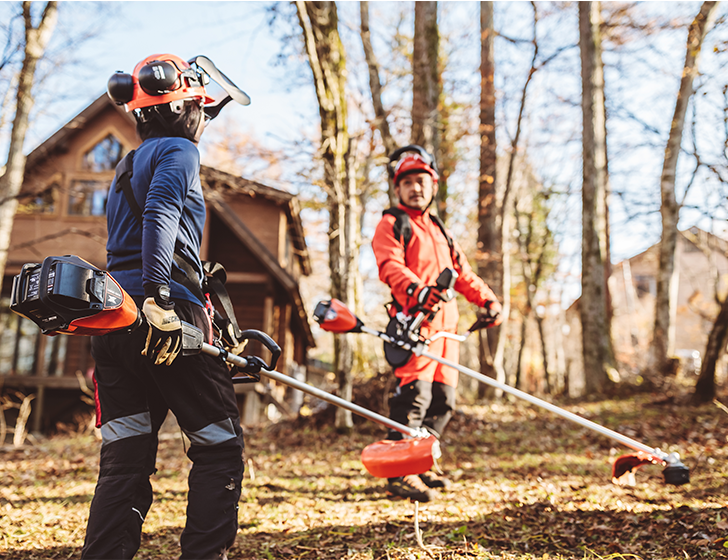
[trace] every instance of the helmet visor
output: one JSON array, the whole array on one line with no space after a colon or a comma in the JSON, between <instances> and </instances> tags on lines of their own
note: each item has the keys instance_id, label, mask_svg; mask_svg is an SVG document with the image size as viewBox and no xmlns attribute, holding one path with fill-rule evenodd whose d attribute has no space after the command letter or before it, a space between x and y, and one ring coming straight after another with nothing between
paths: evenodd
<instances>
[{"instance_id":1,"label":"helmet visor","mask_svg":"<svg viewBox=\"0 0 728 560\"><path fill-rule=\"evenodd\" d=\"M234 101L245 106L249 105L251 101L249 96L237 86L224 74L220 71L210 59L204 56L196 56L189 60L190 64L195 66L206 74L214 84L222 90L223 96L213 96L218 100L211 104L205 104L204 110L208 119L212 119L216 117L224 106L231 101Z\"/></svg>"}]
</instances>

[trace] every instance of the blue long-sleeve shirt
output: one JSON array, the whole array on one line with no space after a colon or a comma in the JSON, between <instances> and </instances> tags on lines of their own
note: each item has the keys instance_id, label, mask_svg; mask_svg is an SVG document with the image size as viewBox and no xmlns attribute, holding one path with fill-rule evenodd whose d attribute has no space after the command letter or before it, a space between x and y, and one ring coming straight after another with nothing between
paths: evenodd
<instances>
[{"instance_id":1,"label":"blue long-sleeve shirt","mask_svg":"<svg viewBox=\"0 0 728 560\"><path fill-rule=\"evenodd\" d=\"M171 279L175 244L180 246L182 255L193 265L200 278L204 277L199 254L206 213L204 199L199 177L200 157L197 147L188 139L172 137L146 139L136 150L133 159L132 191L143 215L143 231L128 203L122 190L116 191L115 180L111 186L107 201L108 240L107 245L107 266L125 290L132 296L145 296L145 287L154 284L170 284L172 299L202 304L188 289ZM138 270L118 270L130 267L141 261L141 276Z\"/></svg>"}]
</instances>

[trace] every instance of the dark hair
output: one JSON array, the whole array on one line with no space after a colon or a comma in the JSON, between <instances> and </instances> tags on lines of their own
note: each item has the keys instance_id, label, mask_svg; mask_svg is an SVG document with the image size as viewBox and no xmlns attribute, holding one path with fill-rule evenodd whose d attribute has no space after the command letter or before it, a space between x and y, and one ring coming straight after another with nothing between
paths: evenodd
<instances>
[{"instance_id":1,"label":"dark hair","mask_svg":"<svg viewBox=\"0 0 728 560\"><path fill-rule=\"evenodd\" d=\"M143 121L137 117L137 133L142 141L155 137L180 137L195 141L195 135L200 121L203 117L200 105L197 100L184 100L183 111L179 114L172 112L167 104L142 109Z\"/></svg>"}]
</instances>

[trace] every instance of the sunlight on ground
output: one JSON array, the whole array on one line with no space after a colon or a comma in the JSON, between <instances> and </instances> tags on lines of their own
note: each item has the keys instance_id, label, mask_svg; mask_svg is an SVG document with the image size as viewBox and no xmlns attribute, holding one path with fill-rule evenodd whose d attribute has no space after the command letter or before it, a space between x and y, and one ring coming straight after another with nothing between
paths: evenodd
<instances>
[{"instance_id":1,"label":"sunlight on ground","mask_svg":"<svg viewBox=\"0 0 728 560\"><path fill-rule=\"evenodd\" d=\"M246 432L247 456L255 479L247 471L240 506L240 532L229 558L264 559L467 559L728 558L728 450L728 415L714 407L688 408L652 404L645 398L580 405L571 409L617 429L631 429L632 436L649 444L677 445L691 471L692 483L682 487L665 486L658 466L647 466L637 472L635 487L612 486L609 456L628 452L606 439L545 412L512 403L462 408L443 440L445 468L455 483L434 502L420 504L417 518L426 550L417 544L414 504L404 500L392 501L385 495L385 482L367 475L358 459L362 448L382 434L340 436L329 430L297 430L281 425ZM34 448L4 449L0 473L0 555L6 559L78 558L98 466L98 441L91 435L53 437ZM184 521L188 464L179 435L172 434L162 440L154 479L155 501L145 523L145 534L138 558L170 558L179 554L178 540Z\"/></svg>"}]
</instances>

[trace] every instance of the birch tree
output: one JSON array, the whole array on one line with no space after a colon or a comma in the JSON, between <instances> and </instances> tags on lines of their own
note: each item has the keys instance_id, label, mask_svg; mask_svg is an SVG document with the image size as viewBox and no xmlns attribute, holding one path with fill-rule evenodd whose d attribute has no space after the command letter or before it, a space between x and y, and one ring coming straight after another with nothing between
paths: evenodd
<instances>
[{"instance_id":1,"label":"birch tree","mask_svg":"<svg viewBox=\"0 0 728 560\"><path fill-rule=\"evenodd\" d=\"M22 10L25 30L24 59L17 81L15 116L13 122L4 174L0 178L0 286L1 286L7 261L9 244L17 205L17 196L22 186L25 170L26 155L22 152L28 127L29 115L34 103L33 88L37 63L44 54L57 22L58 16L57 1L49 1L45 6L37 26L33 22L31 2L27 1L22 3Z\"/></svg>"},{"instance_id":2,"label":"birch tree","mask_svg":"<svg viewBox=\"0 0 728 560\"><path fill-rule=\"evenodd\" d=\"M693 82L698 73L699 57L704 39L712 24L718 2L704 2L688 30L685 61L665 151L660 182L662 233L659 251L659 266L656 291L653 336L650 351L651 375L666 371L667 360L674 352L674 334L677 293L678 285L675 266L678 232L677 228L680 206L677 201L675 191L676 171L688 105L694 91Z\"/></svg>"},{"instance_id":3,"label":"birch tree","mask_svg":"<svg viewBox=\"0 0 728 560\"><path fill-rule=\"evenodd\" d=\"M606 142L604 116L604 81L601 57L600 18L600 2L579 2L579 15L582 86L582 104L583 126L582 138L583 158L582 207L582 292L579 305L582 327L582 348L586 390L588 394L605 392L612 382L616 372L607 312L607 291L605 261L608 243L606 221Z\"/></svg>"},{"instance_id":4,"label":"birch tree","mask_svg":"<svg viewBox=\"0 0 728 560\"><path fill-rule=\"evenodd\" d=\"M296 0L296 7L305 47L312 73L318 103L321 126L321 141L320 154L323 164L323 187L326 193L329 213L329 264L331 276L331 296L340 300L352 309L356 307L355 296L358 255L358 217L360 213L355 192L354 170L348 168L350 160L350 142L347 126L346 81L346 56L338 30L338 18L336 5L334 1L307 2ZM352 399L352 383L353 347L348 335L334 335L334 365L339 387L339 396L347 400ZM351 412L338 408L336 414L336 427L340 430L350 430L353 426Z\"/></svg>"}]
</instances>

